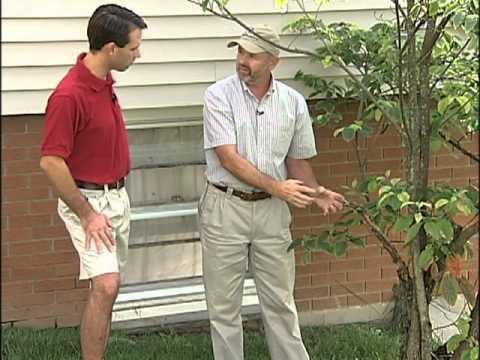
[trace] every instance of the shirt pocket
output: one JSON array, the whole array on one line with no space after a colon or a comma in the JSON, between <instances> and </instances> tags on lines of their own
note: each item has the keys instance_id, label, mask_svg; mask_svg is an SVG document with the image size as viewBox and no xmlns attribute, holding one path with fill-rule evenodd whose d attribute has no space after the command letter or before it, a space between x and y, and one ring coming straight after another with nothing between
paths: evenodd
<instances>
[{"instance_id":1,"label":"shirt pocket","mask_svg":"<svg viewBox=\"0 0 480 360\"><path fill-rule=\"evenodd\" d=\"M272 147L272 151L275 157L279 158L284 159L288 153L292 140L294 132L295 119L294 119L293 115L287 113L281 114L275 119L275 123L271 124Z\"/></svg>"}]
</instances>

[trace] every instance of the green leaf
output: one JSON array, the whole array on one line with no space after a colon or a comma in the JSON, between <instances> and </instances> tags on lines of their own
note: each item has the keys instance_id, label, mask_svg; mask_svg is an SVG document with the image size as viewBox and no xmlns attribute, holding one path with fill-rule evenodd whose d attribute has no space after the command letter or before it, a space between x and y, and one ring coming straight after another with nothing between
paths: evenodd
<instances>
[{"instance_id":1,"label":"green leaf","mask_svg":"<svg viewBox=\"0 0 480 360\"><path fill-rule=\"evenodd\" d=\"M432 221L425 223L425 226L424 226L426 233L436 240L439 240L442 236L439 226L433 221Z\"/></svg>"},{"instance_id":2,"label":"green leaf","mask_svg":"<svg viewBox=\"0 0 480 360\"><path fill-rule=\"evenodd\" d=\"M435 203L435 209L439 209L444 206L448 204L450 200L446 199L443 198L438 200Z\"/></svg>"},{"instance_id":3,"label":"green leaf","mask_svg":"<svg viewBox=\"0 0 480 360\"><path fill-rule=\"evenodd\" d=\"M437 137L432 137L430 147L433 152L436 152L441 149L442 145L443 145L443 141L441 138Z\"/></svg>"},{"instance_id":4,"label":"green leaf","mask_svg":"<svg viewBox=\"0 0 480 360\"><path fill-rule=\"evenodd\" d=\"M467 216L471 214L472 212L470 208L466 203L462 202L458 202L456 205L459 211L463 212Z\"/></svg>"},{"instance_id":5,"label":"green leaf","mask_svg":"<svg viewBox=\"0 0 480 360\"><path fill-rule=\"evenodd\" d=\"M470 14L471 15L467 15L465 21L465 30L466 32L470 32L476 27L478 27L478 19L479 19L478 15Z\"/></svg>"},{"instance_id":6,"label":"green leaf","mask_svg":"<svg viewBox=\"0 0 480 360\"><path fill-rule=\"evenodd\" d=\"M424 270L426 270L430 265L433 261L434 251L433 247L429 245L427 245L425 249L420 253L418 261L418 265Z\"/></svg>"},{"instance_id":7,"label":"green leaf","mask_svg":"<svg viewBox=\"0 0 480 360\"><path fill-rule=\"evenodd\" d=\"M398 232L403 231L409 228L413 221L413 217L411 216L407 216L409 217L398 217L394 225L394 229Z\"/></svg>"},{"instance_id":8,"label":"green leaf","mask_svg":"<svg viewBox=\"0 0 480 360\"><path fill-rule=\"evenodd\" d=\"M452 97L445 97L438 102L437 109L441 114L443 114L454 98Z\"/></svg>"},{"instance_id":9,"label":"green leaf","mask_svg":"<svg viewBox=\"0 0 480 360\"><path fill-rule=\"evenodd\" d=\"M415 212L414 218L416 223L420 223L422 221L423 217L422 213L418 212L416 214Z\"/></svg>"},{"instance_id":10,"label":"green leaf","mask_svg":"<svg viewBox=\"0 0 480 360\"><path fill-rule=\"evenodd\" d=\"M439 5L437 0L432 0L429 4L429 6L428 11L429 15L434 16L436 15L439 9Z\"/></svg>"},{"instance_id":11,"label":"green leaf","mask_svg":"<svg viewBox=\"0 0 480 360\"><path fill-rule=\"evenodd\" d=\"M348 142L352 140L355 136L356 130L352 127L347 127L343 130L342 135L343 139Z\"/></svg>"},{"instance_id":12,"label":"green leaf","mask_svg":"<svg viewBox=\"0 0 480 360\"><path fill-rule=\"evenodd\" d=\"M353 180L351 185L352 189L355 189L356 188L358 184L358 180L356 179Z\"/></svg>"},{"instance_id":13,"label":"green leaf","mask_svg":"<svg viewBox=\"0 0 480 360\"><path fill-rule=\"evenodd\" d=\"M465 18L465 14L460 12L459 11L452 19L452 21L454 29L456 29L464 22Z\"/></svg>"},{"instance_id":14,"label":"green leaf","mask_svg":"<svg viewBox=\"0 0 480 360\"><path fill-rule=\"evenodd\" d=\"M334 131L333 136L336 137L341 133L343 132L344 128L344 127L340 128L339 128Z\"/></svg>"},{"instance_id":15,"label":"green leaf","mask_svg":"<svg viewBox=\"0 0 480 360\"><path fill-rule=\"evenodd\" d=\"M449 305L454 306L457 300L458 295L459 291L459 287L458 283L455 278L454 278L450 272L446 272L444 275L440 285L442 292L443 296Z\"/></svg>"},{"instance_id":16,"label":"green leaf","mask_svg":"<svg viewBox=\"0 0 480 360\"><path fill-rule=\"evenodd\" d=\"M350 241L357 246L363 248L365 248L366 244L365 245L365 240L364 238L348 235L347 237L349 241Z\"/></svg>"},{"instance_id":17,"label":"green leaf","mask_svg":"<svg viewBox=\"0 0 480 360\"><path fill-rule=\"evenodd\" d=\"M383 114L381 110L380 109L376 109L374 113L374 115L375 121L378 121L382 118Z\"/></svg>"},{"instance_id":18,"label":"green leaf","mask_svg":"<svg viewBox=\"0 0 480 360\"><path fill-rule=\"evenodd\" d=\"M456 325L460 333L460 335L463 335L465 339L468 335L468 332L470 327L469 320L465 318L459 319Z\"/></svg>"},{"instance_id":19,"label":"green leaf","mask_svg":"<svg viewBox=\"0 0 480 360\"><path fill-rule=\"evenodd\" d=\"M386 192L390 191L392 188L392 187L388 185L386 185L382 186L379 190L379 195L381 195Z\"/></svg>"},{"instance_id":20,"label":"green leaf","mask_svg":"<svg viewBox=\"0 0 480 360\"><path fill-rule=\"evenodd\" d=\"M447 345L447 350L449 353L453 353L464 339L464 338L462 335L458 334L455 335L454 335L448 340Z\"/></svg>"},{"instance_id":21,"label":"green leaf","mask_svg":"<svg viewBox=\"0 0 480 360\"><path fill-rule=\"evenodd\" d=\"M275 5L277 8L281 8L285 6L285 4L286 6L289 0L275 0Z\"/></svg>"},{"instance_id":22,"label":"green leaf","mask_svg":"<svg viewBox=\"0 0 480 360\"><path fill-rule=\"evenodd\" d=\"M418 233L419 230L422 225L422 222L417 222L419 223L416 223L408 229L407 234L407 241L409 241L415 238Z\"/></svg>"},{"instance_id":23,"label":"green leaf","mask_svg":"<svg viewBox=\"0 0 480 360\"><path fill-rule=\"evenodd\" d=\"M348 245L346 241L342 241L334 244L334 252L335 256L340 257L344 257L348 248Z\"/></svg>"},{"instance_id":24,"label":"green leaf","mask_svg":"<svg viewBox=\"0 0 480 360\"><path fill-rule=\"evenodd\" d=\"M383 195L382 196L379 200L376 207L381 208L386 200L395 195L394 194L393 192L392 192L390 192Z\"/></svg>"},{"instance_id":25,"label":"green leaf","mask_svg":"<svg viewBox=\"0 0 480 360\"><path fill-rule=\"evenodd\" d=\"M410 199L410 194L406 192L403 192L399 194L398 193L397 198L403 203L408 202Z\"/></svg>"},{"instance_id":26,"label":"green leaf","mask_svg":"<svg viewBox=\"0 0 480 360\"><path fill-rule=\"evenodd\" d=\"M451 223L448 219L444 218L441 219L437 221L437 225L438 224L443 237L447 240L449 241L453 240L454 231L453 227Z\"/></svg>"},{"instance_id":27,"label":"green leaf","mask_svg":"<svg viewBox=\"0 0 480 360\"><path fill-rule=\"evenodd\" d=\"M378 189L378 184L376 180L374 179L373 179L368 182L368 186L367 188L369 193L373 193L377 191Z\"/></svg>"}]
</instances>

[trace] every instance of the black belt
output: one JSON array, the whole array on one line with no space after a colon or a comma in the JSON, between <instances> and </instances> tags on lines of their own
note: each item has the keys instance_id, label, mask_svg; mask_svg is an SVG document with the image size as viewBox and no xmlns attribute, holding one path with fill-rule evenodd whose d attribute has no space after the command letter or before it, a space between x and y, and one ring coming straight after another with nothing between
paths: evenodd
<instances>
[{"instance_id":1,"label":"black belt","mask_svg":"<svg viewBox=\"0 0 480 360\"><path fill-rule=\"evenodd\" d=\"M261 200L269 198L271 198L271 194L270 194L266 192L244 192L239 190L233 189L232 190L232 195L236 196L240 198L245 201L254 201ZM229 188L227 186L223 186L211 183L214 187L224 192L227 192Z\"/></svg>"},{"instance_id":2,"label":"black belt","mask_svg":"<svg viewBox=\"0 0 480 360\"><path fill-rule=\"evenodd\" d=\"M82 181L80 180L75 180L76 185L80 188L90 190L104 190L105 186L106 185L94 183ZM123 178L119 180L119 181L107 184L106 184L109 190L116 189L120 189L124 187L125 183L125 179Z\"/></svg>"}]
</instances>

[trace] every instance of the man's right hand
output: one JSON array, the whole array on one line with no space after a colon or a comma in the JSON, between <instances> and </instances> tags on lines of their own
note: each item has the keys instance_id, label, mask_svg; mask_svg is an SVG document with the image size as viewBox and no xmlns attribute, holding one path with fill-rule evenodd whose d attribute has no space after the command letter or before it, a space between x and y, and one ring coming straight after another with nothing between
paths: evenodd
<instances>
[{"instance_id":1,"label":"man's right hand","mask_svg":"<svg viewBox=\"0 0 480 360\"><path fill-rule=\"evenodd\" d=\"M280 198L299 208L304 208L310 205L315 199L313 196L316 194L316 190L308 186L305 186L302 181L297 180L293 179L277 182L275 187L272 192L272 195Z\"/></svg>"},{"instance_id":2,"label":"man's right hand","mask_svg":"<svg viewBox=\"0 0 480 360\"><path fill-rule=\"evenodd\" d=\"M99 254L102 250L102 244L111 252L113 252L115 244L115 240L113 236L112 231L113 226L111 220L107 216L92 211L89 215L81 219L81 224L85 231L86 235L86 249L89 250L91 246L92 238L95 243L96 249Z\"/></svg>"}]
</instances>

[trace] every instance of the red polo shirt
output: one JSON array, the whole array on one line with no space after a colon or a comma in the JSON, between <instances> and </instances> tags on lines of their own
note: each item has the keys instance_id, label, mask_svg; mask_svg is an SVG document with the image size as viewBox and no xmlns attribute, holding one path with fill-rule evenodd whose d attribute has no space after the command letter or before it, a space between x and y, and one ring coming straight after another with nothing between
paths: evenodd
<instances>
[{"instance_id":1,"label":"red polo shirt","mask_svg":"<svg viewBox=\"0 0 480 360\"><path fill-rule=\"evenodd\" d=\"M46 110L46 123L42 148L42 156L53 155L64 158L74 179L102 184L115 182L129 173L131 164L128 136L122 111L112 86L115 82L109 72L105 81L92 74L84 64L82 59L87 55L83 53L78 56L76 65L72 67L49 98Z\"/></svg>"}]
</instances>

